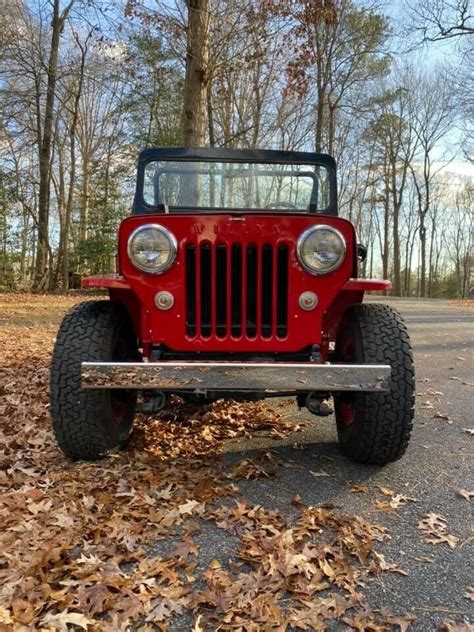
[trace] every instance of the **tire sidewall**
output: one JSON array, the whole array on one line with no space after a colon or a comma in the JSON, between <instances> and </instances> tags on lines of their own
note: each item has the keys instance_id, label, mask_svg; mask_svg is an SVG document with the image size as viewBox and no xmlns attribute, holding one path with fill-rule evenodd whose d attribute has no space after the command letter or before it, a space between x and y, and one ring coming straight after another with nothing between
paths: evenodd
<instances>
[{"instance_id":1,"label":"tire sidewall","mask_svg":"<svg viewBox=\"0 0 474 632\"><path fill-rule=\"evenodd\" d=\"M132 428L136 405L137 395L135 390L126 391L101 389L94 392L100 397L100 409L105 431L109 440L110 448L117 446L122 446L128 441ZM135 338L130 335L133 330L127 324L129 314L124 314L120 305L110 303L115 306L116 317L112 320L112 325L103 339L101 357L98 361L106 362L130 360L130 352L136 344ZM113 401L119 394L124 396L126 403L126 409L120 422L114 418L113 409ZM114 351L122 340L125 352L122 357L117 357ZM83 361L89 361L85 357ZM88 394L92 393L91 389Z\"/></svg>"},{"instance_id":2,"label":"tire sidewall","mask_svg":"<svg viewBox=\"0 0 474 632\"><path fill-rule=\"evenodd\" d=\"M362 391L348 396L353 397L355 411L353 421L349 426L345 422L340 408L341 400L345 396L334 397L335 412L338 436L340 442L342 447L351 443L353 449L358 451L363 449L364 426L366 405L366 395ZM349 337L351 341L353 352L352 363L363 364L369 361L365 356L359 316L356 310L351 308L345 312L339 328L336 344L336 354L339 358L340 347L345 337Z\"/></svg>"}]
</instances>

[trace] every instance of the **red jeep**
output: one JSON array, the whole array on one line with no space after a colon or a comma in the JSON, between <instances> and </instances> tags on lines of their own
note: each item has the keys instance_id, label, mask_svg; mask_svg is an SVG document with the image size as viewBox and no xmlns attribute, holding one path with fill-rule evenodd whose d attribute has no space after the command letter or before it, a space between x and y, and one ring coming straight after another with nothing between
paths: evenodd
<instances>
[{"instance_id":1,"label":"red jeep","mask_svg":"<svg viewBox=\"0 0 474 632\"><path fill-rule=\"evenodd\" d=\"M75 459L96 459L128 441L140 391L144 392L139 410L154 413L162 407L169 393L202 400L226 397L250 399L292 395L317 416L332 412L327 400L333 396L338 435L343 453L363 463L384 464L400 457L407 447L414 415L414 368L408 332L399 314L387 305L362 302L365 290L387 290L389 281L358 278L358 265L365 249L357 244L353 224L337 216L336 162L329 156L310 153L278 151L173 148L145 150L140 156L133 214L120 224L118 244L118 273L84 278L83 288L107 288L110 301L88 301L77 306L65 316L58 333L51 366L51 409L55 436L65 454Z\"/></svg>"}]
</instances>

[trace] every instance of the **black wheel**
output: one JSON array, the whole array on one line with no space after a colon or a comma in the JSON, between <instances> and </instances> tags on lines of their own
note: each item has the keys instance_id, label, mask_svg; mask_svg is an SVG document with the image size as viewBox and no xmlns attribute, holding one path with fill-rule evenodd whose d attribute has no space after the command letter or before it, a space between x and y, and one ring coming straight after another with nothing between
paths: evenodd
<instances>
[{"instance_id":1,"label":"black wheel","mask_svg":"<svg viewBox=\"0 0 474 632\"><path fill-rule=\"evenodd\" d=\"M73 459L95 460L117 447L124 447L131 433L136 404L136 391L93 389L81 389L81 361L119 361L136 360L138 356L137 344L133 326L126 310L121 304L103 300L84 302L73 308L64 318L58 333L51 363L50 390L51 412L55 437L64 454Z\"/></svg>"},{"instance_id":2,"label":"black wheel","mask_svg":"<svg viewBox=\"0 0 474 632\"><path fill-rule=\"evenodd\" d=\"M399 313L387 305L377 304L354 305L345 312L340 325L336 342L337 361L361 364L390 364L392 368L390 390L382 393L338 393L334 395L335 411L339 441L344 454L358 462L383 465L400 458L406 452L413 424L415 397L415 378L412 351L407 329Z\"/></svg>"}]
</instances>

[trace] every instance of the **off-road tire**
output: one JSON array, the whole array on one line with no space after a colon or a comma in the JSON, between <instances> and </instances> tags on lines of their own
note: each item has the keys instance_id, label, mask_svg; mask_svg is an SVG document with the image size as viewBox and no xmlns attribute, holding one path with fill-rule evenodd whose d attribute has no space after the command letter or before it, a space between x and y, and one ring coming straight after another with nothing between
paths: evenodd
<instances>
[{"instance_id":1,"label":"off-road tire","mask_svg":"<svg viewBox=\"0 0 474 632\"><path fill-rule=\"evenodd\" d=\"M390 390L381 393L373 392L348 394L340 393L334 396L335 410L338 435L341 448L344 454L353 460L362 463L383 465L398 459L404 454L408 445L413 424L415 397L415 376L412 350L406 326L400 314L389 306L381 304L361 304L350 307L345 313L340 324L336 345L336 354L338 361L348 361L360 364L388 364L392 366L390 385ZM351 402L354 420L349 424L343 414L343 402ZM344 357L344 342L349 335L352 346L352 357Z\"/></svg>"},{"instance_id":2,"label":"off-road tire","mask_svg":"<svg viewBox=\"0 0 474 632\"><path fill-rule=\"evenodd\" d=\"M81 361L124 361L137 359L137 344L133 326L126 310L120 303L104 300L84 302L74 307L64 318L59 329L52 357L50 379L50 402L54 435L63 453L72 459L97 460L115 448L124 446L127 442L131 432L136 405L136 392L123 390L81 389Z\"/></svg>"}]
</instances>

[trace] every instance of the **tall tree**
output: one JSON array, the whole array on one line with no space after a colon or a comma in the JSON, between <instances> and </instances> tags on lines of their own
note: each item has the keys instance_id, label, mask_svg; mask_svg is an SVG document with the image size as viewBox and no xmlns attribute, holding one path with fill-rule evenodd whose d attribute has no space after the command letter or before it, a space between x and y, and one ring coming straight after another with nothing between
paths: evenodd
<instances>
[{"instance_id":1,"label":"tall tree","mask_svg":"<svg viewBox=\"0 0 474 632\"><path fill-rule=\"evenodd\" d=\"M47 76L46 97L41 125L42 130L40 143L38 147L39 157L39 186L38 209L38 243L36 256L34 286L37 289L44 289L48 281L49 214L51 175L51 156L54 126L54 109L56 97L56 86L58 78L58 57L61 37L63 32L65 23L74 5L77 0L70 0L62 9L60 0L50 0L51 12L51 36L49 48L47 55Z\"/></svg>"},{"instance_id":2,"label":"tall tree","mask_svg":"<svg viewBox=\"0 0 474 632\"><path fill-rule=\"evenodd\" d=\"M209 27L211 18L209 8L210 0L186 0L188 15L186 33L186 58L185 75L183 92L182 129L183 144L187 147L199 147L205 145L207 92L209 77Z\"/></svg>"},{"instance_id":3,"label":"tall tree","mask_svg":"<svg viewBox=\"0 0 474 632\"><path fill-rule=\"evenodd\" d=\"M389 27L387 19L377 11L358 6L351 0L336 0L332 3L288 2L289 24L287 40L293 54L287 66L288 89L296 92L302 97L308 94L315 102L314 145L317 152L326 151L333 155L336 151L335 143L338 115L342 108L351 109L360 106L364 99L363 91L357 90L371 79L387 71L390 62L383 51L383 45L388 35Z\"/></svg>"},{"instance_id":4,"label":"tall tree","mask_svg":"<svg viewBox=\"0 0 474 632\"><path fill-rule=\"evenodd\" d=\"M420 296L427 297L427 228L426 221L432 201L432 190L433 180L449 159L439 160L435 164L435 157L440 143L453 126L455 115L453 104L453 94L449 87L449 76L445 68L435 68L429 73L420 74L412 73L411 98L416 105L410 122L417 140L418 148L417 155L420 163L410 162L410 168L417 193L418 203L420 254L421 263L420 278Z\"/></svg>"},{"instance_id":5,"label":"tall tree","mask_svg":"<svg viewBox=\"0 0 474 632\"><path fill-rule=\"evenodd\" d=\"M58 170L60 195L57 195L58 201L58 210L60 222L60 231L56 269L53 286L57 287L61 276L62 287L65 292L69 287L69 248L70 230L76 182L76 143L82 93L84 83L88 49L93 32L91 29L82 42L76 32L73 37L79 52L75 69L63 89L64 97L65 123L67 131L64 136L69 142L69 179L66 193L64 170L64 160L61 160L61 146L59 134L56 134L56 142L59 146L57 151L60 162Z\"/></svg>"},{"instance_id":6,"label":"tall tree","mask_svg":"<svg viewBox=\"0 0 474 632\"><path fill-rule=\"evenodd\" d=\"M393 248L392 260L393 266L393 293L399 297L402 293L400 226L401 212L409 170L416 148L416 136L409 123L411 112L411 96L407 88L395 86L395 88L387 87L380 98L374 100L373 106L376 116L367 131L366 136L367 140L374 143L375 147L373 166L374 170L380 174L380 178L383 185L383 197L385 209L383 261L384 265L384 273L388 274L388 231L391 230L391 241ZM399 78L395 77L392 81L401 80L402 84L407 77L406 75Z\"/></svg>"}]
</instances>

